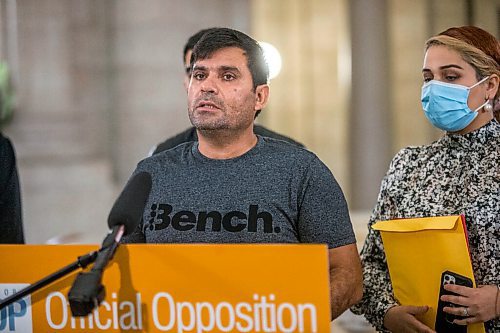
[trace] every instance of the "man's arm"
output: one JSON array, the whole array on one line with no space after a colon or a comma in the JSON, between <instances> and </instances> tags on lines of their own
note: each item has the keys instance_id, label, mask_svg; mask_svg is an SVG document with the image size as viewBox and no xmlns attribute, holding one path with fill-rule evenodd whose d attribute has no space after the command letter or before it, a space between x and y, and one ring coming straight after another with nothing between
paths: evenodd
<instances>
[{"instance_id":1,"label":"man's arm","mask_svg":"<svg viewBox=\"0 0 500 333\"><path fill-rule=\"evenodd\" d=\"M331 314L332 320L336 318L344 312L348 308L361 300L363 291L362 280L362 273L360 260L357 249L355 244L351 244L340 247L329 249L330 281L331 295Z\"/></svg>"}]
</instances>

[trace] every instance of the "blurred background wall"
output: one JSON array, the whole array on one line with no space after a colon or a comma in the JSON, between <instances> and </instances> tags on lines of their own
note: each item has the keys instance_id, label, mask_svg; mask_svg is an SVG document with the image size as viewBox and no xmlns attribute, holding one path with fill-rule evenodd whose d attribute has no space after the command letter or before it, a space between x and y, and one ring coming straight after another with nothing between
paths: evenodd
<instances>
[{"instance_id":1,"label":"blurred background wall","mask_svg":"<svg viewBox=\"0 0 500 333\"><path fill-rule=\"evenodd\" d=\"M426 122L420 107L421 69L424 40L450 26L476 24L499 36L500 0L123 0L0 0L0 59L9 64L16 93L16 109L10 122L4 125L2 131L13 140L17 153L23 201L24 227L28 243L43 243L55 237L77 235L80 242L100 243L107 229L106 220L110 207L138 161L146 156L152 146L189 126L186 109L186 96L183 87L182 49L187 38L200 29L215 26L228 26L250 34L259 40L272 43L280 51L283 61L282 73L271 82L271 103L258 118L258 122L301 141L329 166L346 193L355 223L360 230L364 229L369 212L375 202L381 180L393 155L404 146L428 143L441 135Z\"/></svg>"}]
</instances>

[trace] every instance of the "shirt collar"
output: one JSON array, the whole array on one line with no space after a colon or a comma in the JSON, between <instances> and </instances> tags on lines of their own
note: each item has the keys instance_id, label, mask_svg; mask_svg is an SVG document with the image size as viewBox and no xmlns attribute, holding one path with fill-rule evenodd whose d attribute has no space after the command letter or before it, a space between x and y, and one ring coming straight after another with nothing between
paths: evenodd
<instances>
[{"instance_id":1,"label":"shirt collar","mask_svg":"<svg viewBox=\"0 0 500 333\"><path fill-rule=\"evenodd\" d=\"M459 134L447 133L442 139L443 145L448 146L459 146L459 147L475 149L479 143L479 145L485 144L496 137L500 136L500 124L496 120L492 120L480 128L476 130L463 135Z\"/></svg>"}]
</instances>

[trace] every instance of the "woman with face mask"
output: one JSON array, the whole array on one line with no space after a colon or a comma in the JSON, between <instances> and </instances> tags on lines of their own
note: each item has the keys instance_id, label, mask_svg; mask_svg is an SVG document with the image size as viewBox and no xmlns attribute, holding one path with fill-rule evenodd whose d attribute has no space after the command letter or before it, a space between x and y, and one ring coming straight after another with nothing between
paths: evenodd
<instances>
[{"instance_id":1,"label":"woman with face mask","mask_svg":"<svg viewBox=\"0 0 500 333\"><path fill-rule=\"evenodd\" d=\"M477 288L456 286L459 297L455 299L456 307L444 310L459 317L454 323L461 325L484 322L487 333L500 332L500 127L495 110L499 97L500 53L499 41L489 33L477 27L468 26L448 29L427 41L423 69L423 83L421 97L423 112L431 124L446 132L440 139L426 146L405 148L395 156L382 183L377 203L370 218L369 231L361 254L364 272L364 295L362 301L351 310L356 313L362 313L380 331L405 332L435 332L416 318L428 310L428 306L401 306L394 297L380 234L370 226L377 221L394 219L452 215L465 215L471 257Z\"/></svg>"}]
</instances>

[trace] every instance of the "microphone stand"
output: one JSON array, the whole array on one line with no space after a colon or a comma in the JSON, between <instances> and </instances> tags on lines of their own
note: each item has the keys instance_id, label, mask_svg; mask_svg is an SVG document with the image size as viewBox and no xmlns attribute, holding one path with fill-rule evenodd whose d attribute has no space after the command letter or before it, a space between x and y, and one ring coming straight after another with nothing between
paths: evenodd
<instances>
[{"instance_id":1,"label":"microphone stand","mask_svg":"<svg viewBox=\"0 0 500 333\"><path fill-rule=\"evenodd\" d=\"M110 233L106 237L103 242L94 264L90 271L86 272L80 272L77 276L68 294L68 298L71 312L73 316L86 316L104 300L106 293L105 288L102 284L102 276L104 270L113 257L119 245L120 240L125 230L124 225L115 225Z\"/></svg>"},{"instance_id":2,"label":"microphone stand","mask_svg":"<svg viewBox=\"0 0 500 333\"><path fill-rule=\"evenodd\" d=\"M82 256L79 256L77 260L70 264L40 280L15 293L8 297L4 299L0 300L0 309L2 309L8 305L22 298L27 295L32 293L57 280L79 268L86 268L89 264L94 262L98 255L98 251L94 251L89 253Z\"/></svg>"},{"instance_id":3,"label":"microphone stand","mask_svg":"<svg viewBox=\"0 0 500 333\"><path fill-rule=\"evenodd\" d=\"M114 228L112 232L107 235L98 251L94 251L79 257L76 261L49 275L4 299L0 299L0 310L25 296L34 292L70 273L79 268L85 269L90 264L95 262L99 258L99 254L105 253L104 257L101 256L95 266L97 265L96 269L102 271L109 260L111 260L114 253L119 244L116 240L120 239L124 231L124 227L120 226L119 228Z\"/></svg>"}]
</instances>

